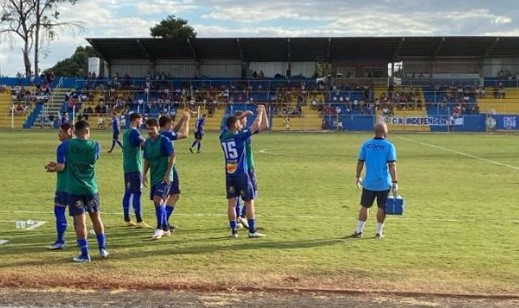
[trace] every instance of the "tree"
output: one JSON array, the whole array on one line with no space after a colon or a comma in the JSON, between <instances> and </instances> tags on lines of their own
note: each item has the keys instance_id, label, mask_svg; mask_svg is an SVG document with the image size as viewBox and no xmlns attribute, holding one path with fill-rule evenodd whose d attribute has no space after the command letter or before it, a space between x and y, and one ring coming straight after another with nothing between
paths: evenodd
<instances>
[{"instance_id":1,"label":"tree","mask_svg":"<svg viewBox=\"0 0 519 308\"><path fill-rule=\"evenodd\" d=\"M86 47L79 46L71 57L64 60L60 61L54 66L47 71L52 71L57 76L82 77L87 73L88 62L88 58L93 57L99 57L91 46L84 46ZM101 67L100 76L103 72L103 67Z\"/></svg>"},{"instance_id":2,"label":"tree","mask_svg":"<svg viewBox=\"0 0 519 308\"><path fill-rule=\"evenodd\" d=\"M151 28L150 29L152 37L171 38L184 39L195 38L197 34L191 26L187 25L188 21L180 18L176 18L175 15L169 15L158 24Z\"/></svg>"},{"instance_id":3,"label":"tree","mask_svg":"<svg viewBox=\"0 0 519 308\"><path fill-rule=\"evenodd\" d=\"M78 22L63 22L59 21L59 10L60 5L65 3L76 4L78 0L4 0L0 14L0 34L4 33L16 38L21 39L23 43L21 48L24 61L25 73L28 77L31 73L31 63L30 56L32 51L34 58L34 73L39 74L39 58L45 42L49 43L57 37L58 29L65 27L79 28L82 29L82 23Z\"/></svg>"}]
</instances>

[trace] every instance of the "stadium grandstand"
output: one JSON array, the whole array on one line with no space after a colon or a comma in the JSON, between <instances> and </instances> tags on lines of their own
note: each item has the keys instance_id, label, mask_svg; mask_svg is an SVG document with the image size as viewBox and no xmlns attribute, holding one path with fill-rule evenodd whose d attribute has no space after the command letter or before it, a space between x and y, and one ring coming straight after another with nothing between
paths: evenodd
<instances>
[{"instance_id":1,"label":"stadium grandstand","mask_svg":"<svg viewBox=\"0 0 519 308\"><path fill-rule=\"evenodd\" d=\"M519 37L344 37L322 38L199 38L187 40L177 40L146 38L92 38L86 39L101 57L100 65L90 67L87 75L76 78L63 78L43 75L31 80L23 78L0 78L0 128L55 127L61 114L68 113L70 118L86 117L95 127L106 128L113 109L124 119L130 112L140 112L151 118L163 114L176 115L178 108L190 108L195 113L209 115L205 125L208 130L220 130L223 119L235 110L255 109L257 103L266 103L273 130L370 130L375 119L382 116L393 130L416 131L452 131L519 130L516 120L519 116ZM101 64L105 74L99 75Z\"/></svg>"}]
</instances>

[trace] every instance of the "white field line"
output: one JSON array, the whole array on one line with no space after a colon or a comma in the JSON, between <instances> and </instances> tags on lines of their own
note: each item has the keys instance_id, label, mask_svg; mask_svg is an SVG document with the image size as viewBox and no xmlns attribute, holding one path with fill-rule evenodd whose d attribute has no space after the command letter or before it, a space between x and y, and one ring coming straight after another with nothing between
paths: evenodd
<instances>
[{"instance_id":1,"label":"white field line","mask_svg":"<svg viewBox=\"0 0 519 308\"><path fill-rule=\"evenodd\" d=\"M34 224L31 225L23 229L29 230L33 230L40 227L46 223L48 222L46 221L39 221L33 220ZM0 222L16 223L17 220L0 220ZM13 212L9 212L11 213L15 213L14 210Z\"/></svg>"},{"instance_id":2,"label":"white field line","mask_svg":"<svg viewBox=\"0 0 519 308\"><path fill-rule=\"evenodd\" d=\"M9 241L7 240L1 240L0 238L0 245L5 244Z\"/></svg>"},{"instance_id":3,"label":"white field line","mask_svg":"<svg viewBox=\"0 0 519 308\"><path fill-rule=\"evenodd\" d=\"M32 225L31 226L26 228L28 230L33 230L41 226L46 223L48 222L46 221L35 221L36 223Z\"/></svg>"},{"instance_id":4,"label":"white field line","mask_svg":"<svg viewBox=\"0 0 519 308\"><path fill-rule=\"evenodd\" d=\"M495 161L470 154L459 151L428 143L414 140L409 138L398 136L396 138L415 143L427 146L445 151L468 157L485 162L517 170L519 170L519 166L510 165L508 164Z\"/></svg>"},{"instance_id":5,"label":"white field line","mask_svg":"<svg viewBox=\"0 0 519 308\"><path fill-rule=\"evenodd\" d=\"M491 221L500 222L519 223L519 219L513 219L506 221L499 219L463 219L441 218L430 218L410 219L404 215L406 220L419 221L453 222L468 222ZM277 215L274 217L283 219L306 220L336 220L340 221L342 220L346 221L347 219L341 216L335 216L305 215L299 215L295 216L287 215ZM188 213L190 214L175 213L174 216L207 217L227 217L227 214L223 213L222 214L210 213ZM0 214L9 213L24 213L53 214L52 212L26 211L0 211ZM108 215L121 216L121 213L101 212L102 215ZM15 220L0 220L0 222L15 222ZM256 215L262 217L266 218L270 215ZM394 217L398 219L398 215Z\"/></svg>"}]
</instances>

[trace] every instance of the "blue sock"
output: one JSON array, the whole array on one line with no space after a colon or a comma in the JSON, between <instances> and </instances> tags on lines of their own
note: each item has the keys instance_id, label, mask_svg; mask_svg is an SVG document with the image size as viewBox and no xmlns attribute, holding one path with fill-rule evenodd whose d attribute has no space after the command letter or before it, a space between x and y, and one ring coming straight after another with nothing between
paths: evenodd
<instances>
[{"instance_id":1,"label":"blue sock","mask_svg":"<svg viewBox=\"0 0 519 308\"><path fill-rule=\"evenodd\" d=\"M98 247L100 249L105 249L106 247L105 238L105 234L103 233L101 234L96 235L97 239Z\"/></svg>"},{"instance_id":2,"label":"blue sock","mask_svg":"<svg viewBox=\"0 0 519 308\"><path fill-rule=\"evenodd\" d=\"M162 229L165 231L169 230L169 226L167 220L167 214L166 207L167 206L163 205L161 207L161 215L162 219L161 224Z\"/></svg>"},{"instance_id":3,"label":"blue sock","mask_svg":"<svg viewBox=\"0 0 519 308\"><path fill-rule=\"evenodd\" d=\"M123 207L123 213L124 221L130 221L129 213L129 209L130 203L131 194L127 192L125 192L123 199L122 205Z\"/></svg>"},{"instance_id":4,"label":"blue sock","mask_svg":"<svg viewBox=\"0 0 519 308\"><path fill-rule=\"evenodd\" d=\"M64 243L64 234L66 230L67 226L67 223L65 213L65 207L59 206L54 206L54 211L56 222L57 239L56 242Z\"/></svg>"},{"instance_id":5,"label":"blue sock","mask_svg":"<svg viewBox=\"0 0 519 308\"><path fill-rule=\"evenodd\" d=\"M163 217L163 212L164 206L162 205L155 205L156 214L157 228L158 229L162 229L162 222L164 218Z\"/></svg>"},{"instance_id":6,"label":"blue sock","mask_svg":"<svg viewBox=\"0 0 519 308\"><path fill-rule=\"evenodd\" d=\"M166 205L165 210L166 208L166 221L169 222L170 217L174 211L175 207L173 206Z\"/></svg>"},{"instance_id":7,"label":"blue sock","mask_svg":"<svg viewBox=\"0 0 519 308\"><path fill-rule=\"evenodd\" d=\"M237 197L236 202L235 211L237 216L240 216L241 211L240 208L241 208L240 203L240 199L238 198Z\"/></svg>"},{"instance_id":8,"label":"blue sock","mask_svg":"<svg viewBox=\"0 0 519 308\"><path fill-rule=\"evenodd\" d=\"M233 234L237 231L237 222L235 221L229 221L229 223L231 230Z\"/></svg>"},{"instance_id":9,"label":"blue sock","mask_svg":"<svg viewBox=\"0 0 519 308\"><path fill-rule=\"evenodd\" d=\"M142 222L141 203L141 192L133 193L132 204L137 222Z\"/></svg>"},{"instance_id":10,"label":"blue sock","mask_svg":"<svg viewBox=\"0 0 519 308\"><path fill-rule=\"evenodd\" d=\"M254 233L256 232L255 223L255 219L248 219L249 231L250 233Z\"/></svg>"},{"instance_id":11,"label":"blue sock","mask_svg":"<svg viewBox=\"0 0 519 308\"><path fill-rule=\"evenodd\" d=\"M85 239L78 239L77 242L80 249L81 255L83 256L87 256L89 255L88 251L88 247L87 240Z\"/></svg>"},{"instance_id":12,"label":"blue sock","mask_svg":"<svg viewBox=\"0 0 519 308\"><path fill-rule=\"evenodd\" d=\"M190 147L192 148L193 147L197 144L197 140L195 140Z\"/></svg>"},{"instance_id":13,"label":"blue sock","mask_svg":"<svg viewBox=\"0 0 519 308\"><path fill-rule=\"evenodd\" d=\"M198 142L197 151L200 152L201 144L201 142Z\"/></svg>"}]
</instances>

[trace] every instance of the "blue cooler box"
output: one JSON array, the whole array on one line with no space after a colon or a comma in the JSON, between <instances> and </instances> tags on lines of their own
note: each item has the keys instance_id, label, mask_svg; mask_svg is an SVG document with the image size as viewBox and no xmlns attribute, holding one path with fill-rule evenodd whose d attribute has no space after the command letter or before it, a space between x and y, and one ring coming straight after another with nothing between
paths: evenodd
<instances>
[{"instance_id":1,"label":"blue cooler box","mask_svg":"<svg viewBox=\"0 0 519 308\"><path fill-rule=\"evenodd\" d=\"M391 194L390 194L387 199L385 205L385 213L388 215L403 215L405 204L404 200L402 196L395 196Z\"/></svg>"}]
</instances>

